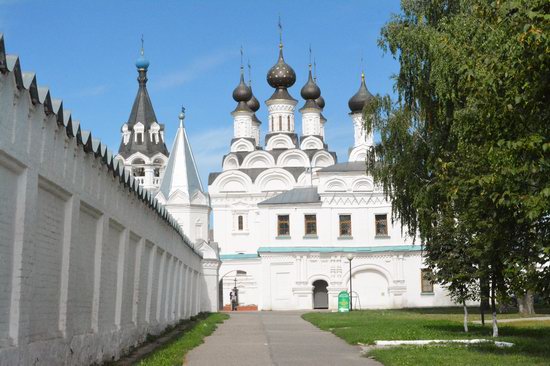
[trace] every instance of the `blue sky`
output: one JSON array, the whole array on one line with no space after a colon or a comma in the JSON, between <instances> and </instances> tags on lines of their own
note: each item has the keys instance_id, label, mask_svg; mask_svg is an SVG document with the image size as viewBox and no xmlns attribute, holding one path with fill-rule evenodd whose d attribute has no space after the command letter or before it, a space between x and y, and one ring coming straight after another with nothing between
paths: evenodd
<instances>
[{"instance_id":1,"label":"blue sky","mask_svg":"<svg viewBox=\"0 0 550 366\"><path fill-rule=\"evenodd\" d=\"M301 1L296 0L264 1L257 0L239 1L144 1L92 1L0 0L0 32L4 33L7 53L20 55L23 71L36 71L38 83L49 87L53 96L64 100L64 108L72 111L73 117L116 152L120 141L120 127L127 120L137 89L135 61L139 54L141 33L145 38L145 53L150 62L148 87L157 117L166 127L167 144L170 149L178 123L177 115L182 104L187 108L186 125L204 186L209 172L221 170L222 156L228 152L232 133L232 118L230 113L236 106L230 94L238 82L241 44L252 66L253 89L262 106L257 114L261 121L267 121L267 111L263 103L273 91L264 79L268 70L276 61L278 49L277 17L280 13L284 30L285 58L297 73L297 82L289 91L303 105L299 92L307 78L308 50L310 43L317 61L318 81L326 102L324 114L327 118L326 135L330 149L337 152L339 161L346 161L348 147L353 143L353 129L348 114L347 100L358 90L363 55L367 84L372 93L391 94L393 86L391 76L398 71L398 63L376 46L380 29L399 8L399 0ZM268 127L265 122L262 127L262 136Z\"/></svg>"}]
</instances>

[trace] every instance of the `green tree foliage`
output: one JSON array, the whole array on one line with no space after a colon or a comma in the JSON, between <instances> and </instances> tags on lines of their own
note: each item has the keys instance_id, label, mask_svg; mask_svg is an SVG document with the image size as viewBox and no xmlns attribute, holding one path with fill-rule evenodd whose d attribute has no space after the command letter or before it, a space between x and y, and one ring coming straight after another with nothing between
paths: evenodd
<instances>
[{"instance_id":1,"label":"green tree foliage","mask_svg":"<svg viewBox=\"0 0 550 366\"><path fill-rule=\"evenodd\" d=\"M402 0L402 13L394 16L382 29L380 46L400 62L400 72L395 76L396 102L387 97L378 97L365 108L366 129L380 131L380 140L368 162L369 171L384 187L393 204L393 212L412 236L419 235L425 246L428 266L433 269L435 280L448 286L455 299L462 301L479 297L479 279L487 279L494 295L502 299L533 289L550 298L550 5L547 0Z\"/></svg>"}]
</instances>

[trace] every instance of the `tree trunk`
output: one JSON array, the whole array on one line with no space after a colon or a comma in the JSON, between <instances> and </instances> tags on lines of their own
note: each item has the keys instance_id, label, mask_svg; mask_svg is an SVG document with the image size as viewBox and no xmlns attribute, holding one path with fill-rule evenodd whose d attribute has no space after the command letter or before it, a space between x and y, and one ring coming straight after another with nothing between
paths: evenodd
<instances>
[{"instance_id":1,"label":"tree trunk","mask_svg":"<svg viewBox=\"0 0 550 366\"><path fill-rule=\"evenodd\" d=\"M535 314L534 303L534 295L532 291L531 290L527 290L524 294L517 295L517 300L520 314L527 315Z\"/></svg>"},{"instance_id":2,"label":"tree trunk","mask_svg":"<svg viewBox=\"0 0 550 366\"><path fill-rule=\"evenodd\" d=\"M492 283L491 296L492 317L492 322L493 332L492 336L494 337L498 337L499 329L498 331L497 317L497 313L495 296L496 288L495 290L496 285L496 281L493 279Z\"/></svg>"},{"instance_id":3,"label":"tree trunk","mask_svg":"<svg viewBox=\"0 0 550 366\"><path fill-rule=\"evenodd\" d=\"M484 327L485 324L485 310L489 310L489 299L490 295L489 282L483 278L481 279L480 280L480 304L481 322Z\"/></svg>"},{"instance_id":4,"label":"tree trunk","mask_svg":"<svg viewBox=\"0 0 550 366\"><path fill-rule=\"evenodd\" d=\"M468 310L465 301L463 301L464 317L464 330L467 334L468 332Z\"/></svg>"}]
</instances>

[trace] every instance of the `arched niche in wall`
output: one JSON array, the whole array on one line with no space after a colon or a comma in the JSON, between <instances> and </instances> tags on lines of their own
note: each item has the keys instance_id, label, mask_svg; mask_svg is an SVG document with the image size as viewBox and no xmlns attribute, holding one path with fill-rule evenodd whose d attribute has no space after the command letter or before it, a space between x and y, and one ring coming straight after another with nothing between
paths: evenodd
<instances>
[{"instance_id":1,"label":"arched niche in wall","mask_svg":"<svg viewBox=\"0 0 550 366\"><path fill-rule=\"evenodd\" d=\"M251 180L249 176L239 171L234 170L230 171L224 172L217 177L210 188L211 193L224 192L250 192L252 184Z\"/></svg>"},{"instance_id":2,"label":"arched niche in wall","mask_svg":"<svg viewBox=\"0 0 550 366\"><path fill-rule=\"evenodd\" d=\"M225 170L238 169L239 167L238 158L234 155L229 155L225 157L222 165L224 172Z\"/></svg>"},{"instance_id":3,"label":"arched niche in wall","mask_svg":"<svg viewBox=\"0 0 550 366\"><path fill-rule=\"evenodd\" d=\"M323 149L323 142L317 137L313 136L309 136L302 141L301 146L300 145L301 150L319 150Z\"/></svg>"},{"instance_id":4,"label":"arched niche in wall","mask_svg":"<svg viewBox=\"0 0 550 366\"><path fill-rule=\"evenodd\" d=\"M357 298L354 302L354 308L386 308L390 303L389 285L392 283L389 271L381 266L368 264L360 265L352 269L352 275L354 294ZM349 271L341 277L347 279L346 286L349 286Z\"/></svg>"},{"instance_id":5,"label":"arched niche in wall","mask_svg":"<svg viewBox=\"0 0 550 366\"><path fill-rule=\"evenodd\" d=\"M255 146L252 142L245 139L240 139L236 141L231 145L231 152L248 152L253 151L255 150Z\"/></svg>"},{"instance_id":6,"label":"arched niche in wall","mask_svg":"<svg viewBox=\"0 0 550 366\"><path fill-rule=\"evenodd\" d=\"M315 167L324 167L332 165L336 164L335 163L334 157L329 153L323 150L318 152L313 156L312 161L312 166Z\"/></svg>"},{"instance_id":7,"label":"arched niche in wall","mask_svg":"<svg viewBox=\"0 0 550 366\"><path fill-rule=\"evenodd\" d=\"M265 151L255 151L250 154L246 156L242 164L243 168L270 168L276 165L272 155Z\"/></svg>"},{"instance_id":8,"label":"arched niche in wall","mask_svg":"<svg viewBox=\"0 0 550 366\"><path fill-rule=\"evenodd\" d=\"M351 151L351 152L348 160L351 162L356 161L365 161L366 159L367 151L367 147L365 146L360 146L355 148Z\"/></svg>"},{"instance_id":9,"label":"arched niche in wall","mask_svg":"<svg viewBox=\"0 0 550 366\"><path fill-rule=\"evenodd\" d=\"M272 169L264 171L260 174L256 180L256 184L260 191L279 191L288 190L294 187L295 183L294 177L288 172L282 169Z\"/></svg>"},{"instance_id":10,"label":"arched niche in wall","mask_svg":"<svg viewBox=\"0 0 550 366\"><path fill-rule=\"evenodd\" d=\"M369 192L373 191L374 187L373 182L368 178L365 177L357 179L352 183L352 191L357 192Z\"/></svg>"},{"instance_id":11,"label":"arched niche in wall","mask_svg":"<svg viewBox=\"0 0 550 366\"><path fill-rule=\"evenodd\" d=\"M266 146L266 150L281 149L288 149L295 148L295 147L291 139L288 135L283 134L279 134L271 137L269 139Z\"/></svg>"},{"instance_id":12,"label":"arched niche in wall","mask_svg":"<svg viewBox=\"0 0 550 366\"><path fill-rule=\"evenodd\" d=\"M278 157L277 162L277 166L282 167L310 167L308 155L302 151L297 149L293 149L284 152Z\"/></svg>"},{"instance_id":13,"label":"arched niche in wall","mask_svg":"<svg viewBox=\"0 0 550 366\"><path fill-rule=\"evenodd\" d=\"M326 182L325 187L325 191L330 192L343 192L347 191L347 187L346 182L338 178L334 178Z\"/></svg>"}]
</instances>

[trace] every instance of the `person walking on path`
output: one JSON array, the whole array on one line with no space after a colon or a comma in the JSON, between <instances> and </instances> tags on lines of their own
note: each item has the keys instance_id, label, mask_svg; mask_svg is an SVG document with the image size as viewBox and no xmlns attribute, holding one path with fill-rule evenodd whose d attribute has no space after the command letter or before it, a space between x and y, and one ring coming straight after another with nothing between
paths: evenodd
<instances>
[{"instance_id":1,"label":"person walking on path","mask_svg":"<svg viewBox=\"0 0 550 366\"><path fill-rule=\"evenodd\" d=\"M231 292L230 293L231 311L236 311L237 309L237 301L235 293L233 291Z\"/></svg>"}]
</instances>

